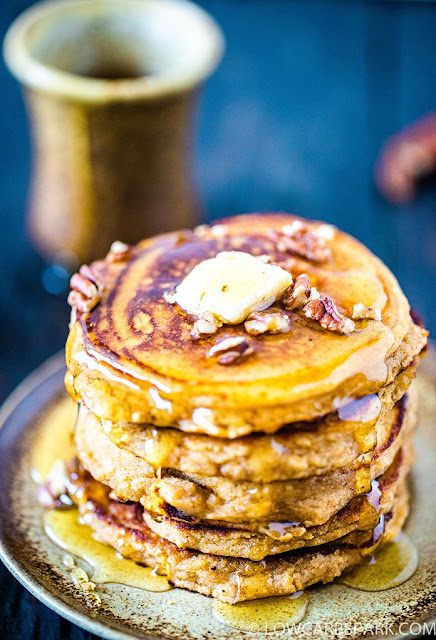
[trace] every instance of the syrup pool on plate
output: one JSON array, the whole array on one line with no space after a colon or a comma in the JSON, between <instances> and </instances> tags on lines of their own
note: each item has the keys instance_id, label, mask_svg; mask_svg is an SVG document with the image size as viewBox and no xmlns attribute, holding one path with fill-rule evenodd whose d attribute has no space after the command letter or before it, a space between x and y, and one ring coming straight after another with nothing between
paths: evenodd
<instances>
[{"instance_id":1,"label":"syrup pool on plate","mask_svg":"<svg viewBox=\"0 0 436 640\"><path fill-rule=\"evenodd\" d=\"M74 556L83 559L91 568L91 578L94 583L118 583L157 592L166 591L172 588L165 577L157 575L150 568L141 566L130 560L122 558L112 547L103 544L93 539L91 527L80 523L78 509L73 508L65 510L52 509L45 512L43 518L44 529L49 538L57 545ZM64 397L49 409L42 419L38 432L38 436L32 450L31 465L33 479L38 483L44 482L53 466L61 461L68 461L76 455L73 440L74 423L77 413L77 405L68 397Z\"/></svg>"},{"instance_id":2,"label":"syrup pool on plate","mask_svg":"<svg viewBox=\"0 0 436 640\"><path fill-rule=\"evenodd\" d=\"M74 424L77 414L77 405L69 396L65 396L55 404L49 408L42 418L38 430L37 438L32 448L31 459L32 478L36 483L41 483L46 480L49 473L57 461L61 460L66 461L74 457L75 451L73 440L73 434Z\"/></svg>"},{"instance_id":3,"label":"syrup pool on plate","mask_svg":"<svg viewBox=\"0 0 436 640\"><path fill-rule=\"evenodd\" d=\"M237 629L257 633L274 631L283 633L289 625L296 624L304 618L308 604L308 595L304 592L298 592L290 596L284 596L258 599L234 604L229 604L214 600L212 607L215 618L227 625Z\"/></svg>"},{"instance_id":4,"label":"syrup pool on plate","mask_svg":"<svg viewBox=\"0 0 436 640\"><path fill-rule=\"evenodd\" d=\"M405 533L400 532L393 540L382 544L372 555L364 559L360 564L340 578L338 582L347 586L364 591L381 591L395 587L405 582L412 577L418 567L418 554L417 549Z\"/></svg>"},{"instance_id":5,"label":"syrup pool on plate","mask_svg":"<svg viewBox=\"0 0 436 640\"><path fill-rule=\"evenodd\" d=\"M122 558L113 548L98 541L93 538L91 528L87 525L80 523L77 509L59 510L54 509L46 512L44 516L44 529L49 538L57 545L69 553L84 560L91 568L91 578L93 582L98 584L107 583L117 583L156 592L168 591L172 588L166 577L155 574L152 569L137 564L131 560Z\"/></svg>"}]
</instances>

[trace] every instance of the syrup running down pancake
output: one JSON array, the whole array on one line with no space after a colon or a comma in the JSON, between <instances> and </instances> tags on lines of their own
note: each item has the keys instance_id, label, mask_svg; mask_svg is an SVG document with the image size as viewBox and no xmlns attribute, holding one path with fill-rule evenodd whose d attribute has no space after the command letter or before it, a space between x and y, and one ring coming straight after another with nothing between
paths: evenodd
<instances>
[{"instance_id":1,"label":"syrup running down pancake","mask_svg":"<svg viewBox=\"0 0 436 640\"><path fill-rule=\"evenodd\" d=\"M186 549L181 549L153 532L144 521L142 508L136 503L124 504L110 499L109 492L105 487L88 476L82 478L80 472L75 482L80 491L79 510L86 523L93 529L95 538L114 547L125 557L154 568L156 572L167 577L173 585L214 597L224 602L234 603L258 598L295 593L317 582L330 582L345 570L353 566L372 553L381 544L395 537L400 530L408 513L408 493L404 483L399 482L392 510L384 518L384 527L353 533L333 542L308 549L291 551L277 556L269 556L260 563L244 558L233 558Z\"/></svg>"},{"instance_id":2,"label":"syrup running down pancake","mask_svg":"<svg viewBox=\"0 0 436 640\"><path fill-rule=\"evenodd\" d=\"M358 468L347 467L319 476L267 483L235 482L219 477L210 477L182 473L176 469L163 468L155 475L154 470L143 460L128 451L116 447L107 437L96 419L90 414L83 420L79 420L76 430L76 445L81 464L98 480L111 487L119 498L126 501L141 502L148 511L164 516L178 514L179 519L194 522L201 520L243 523L252 520L259 522L280 520L301 522L305 527L322 524L342 508L354 497L369 492L371 481L384 473L391 464L402 444L416 425L415 407L410 403L399 426L394 419L391 432L387 438L388 446L383 443L367 458L361 457Z\"/></svg>"},{"instance_id":3,"label":"syrup running down pancake","mask_svg":"<svg viewBox=\"0 0 436 640\"><path fill-rule=\"evenodd\" d=\"M414 460L413 434L417 423L417 402L412 382L427 341L427 331L411 317L408 303L392 273L358 241L329 225L278 213L237 216L214 224L155 237L131 246L115 242L105 259L84 266L72 277L69 301L73 309L67 348L67 390L80 406L74 428L74 463L56 465L41 491L47 507L75 505L77 517L90 526L95 538L119 551L121 555L165 575L170 583L230 603L293 594L317 582L329 582L366 558L400 531L408 514L407 474Z\"/></svg>"},{"instance_id":4,"label":"syrup running down pancake","mask_svg":"<svg viewBox=\"0 0 436 640\"><path fill-rule=\"evenodd\" d=\"M279 249L280 245L270 236L298 219L284 214L254 215L229 219L204 231L167 234L146 241L133 248L126 261L101 260L92 265L100 296L99 304L86 314L78 312L67 343L68 389L99 417L116 422L152 423L158 426L171 426L190 431L232 437L258 431L274 432L286 423L311 419L327 414L353 398L377 392L406 367L425 345L426 333L411 320L407 301L389 270L362 245L342 232L336 230L328 245L332 257L322 265ZM247 337L243 324L221 326L216 335L197 341L191 339L193 320L184 312L167 301L167 294L171 294L195 266L223 251L239 251L267 258L294 274L309 273L311 285L324 295L330 296L341 311L350 316L356 303L380 310L382 320L365 319L357 321L357 330L348 335L326 330L297 311L286 311L291 330L279 335L264 334L248 341L256 352L236 367L221 366L215 359L205 356L219 337ZM310 232L316 233L321 223L307 223Z\"/></svg>"}]
</instances>

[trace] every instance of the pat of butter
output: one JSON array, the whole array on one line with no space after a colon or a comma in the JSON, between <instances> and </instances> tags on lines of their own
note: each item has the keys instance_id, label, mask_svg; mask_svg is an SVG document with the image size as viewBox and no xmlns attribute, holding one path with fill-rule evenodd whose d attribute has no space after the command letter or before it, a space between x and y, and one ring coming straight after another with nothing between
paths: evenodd
<instances>
[{"instance_id":1,"label":"pat of butter","mask_svg":"<svg viewBox=\"0 0 436 640\"><path fill-rule=\"evenodd\" d=\"M176 289L173 300L189 314L200 317L205 313L211 313L219 321L226 324L237 324L243 322L251 312L264 310L281 297L284 292L293 282L291 274L280 267L266 263L260 259L247 253L238 251L220 252L213 258L205 260L194 267Z\"/></svg>"}]
</instances>

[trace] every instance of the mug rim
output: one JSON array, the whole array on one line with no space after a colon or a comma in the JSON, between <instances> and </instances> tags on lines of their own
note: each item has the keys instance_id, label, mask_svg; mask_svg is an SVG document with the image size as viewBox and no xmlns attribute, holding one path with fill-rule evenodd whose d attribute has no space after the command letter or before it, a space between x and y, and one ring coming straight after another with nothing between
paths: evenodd
<instances>
[{"instance_id":1,"label":"mug rim","mask_svg":"<svg viewBox=\"0 0 436 640\"><path fill-rule=\"evenodd\" d=\"M202 82L215 70L223 55L225 46L224 36L219 26L212 16L201 7L188 0L47 0L31 6L17 17L9 27L3 42L3 56L7 66L13 75L25 86L65 98L86 102L99 103L139 100L149 98L156 98L189 90ZM90 6L95 10L99 5L103 8L112 6L125 8L127 1L133 8L136 4L142 14L145 7L150 11L153 7L160 8L164 5L171 10L172 7L191 13L197 20L207 34L208 49L204 49L204 55L198 66L173 74L160 74L130 78L110 79L85 76L62 70L41 61L31 54L26 44L29 32L38 22L51 15L61 14L73 7Z\"/></svg>"}]
</instances>

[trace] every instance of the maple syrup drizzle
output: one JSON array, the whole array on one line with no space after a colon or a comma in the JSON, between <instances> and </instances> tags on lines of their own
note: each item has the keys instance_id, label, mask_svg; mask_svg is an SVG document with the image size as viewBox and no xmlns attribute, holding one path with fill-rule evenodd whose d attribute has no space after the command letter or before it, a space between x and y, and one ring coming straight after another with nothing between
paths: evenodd
<instances>
[{"instance_id":1,"label":"maple syrup drizzle","mask_svg":"<svg viewBox=\"0 0 436 640\"><path fill-rule=\"evenodd\" d=\"M293 522L271 521L261 528L262 533L276 540L286 541L303 534L307 530L299 522Z\"/></svg>"},{"instance_id":2,"label":"maple syrup drizzle","mask_svg":"<svg viewBox=\"0 0 436 640\"><path fill-rule=\"evenodd\" d=\"M376 394L371 394L353 401L343 406L338 409L338 416L341 421L354 424L354 434L355 440L362 454L372 452L375 448L377 443L376 438L375 425L380 416L381 410L381 403L379 398Z\"/></svg>"}]
</instances>

